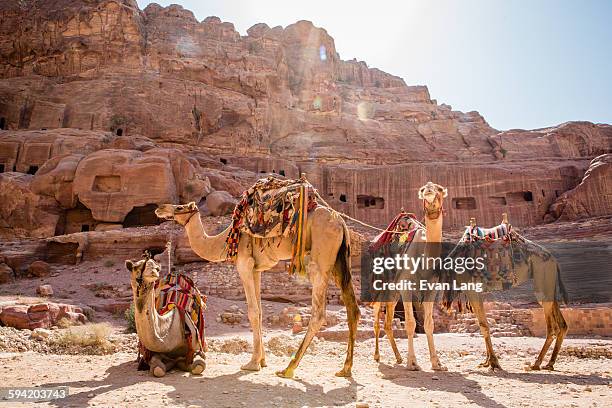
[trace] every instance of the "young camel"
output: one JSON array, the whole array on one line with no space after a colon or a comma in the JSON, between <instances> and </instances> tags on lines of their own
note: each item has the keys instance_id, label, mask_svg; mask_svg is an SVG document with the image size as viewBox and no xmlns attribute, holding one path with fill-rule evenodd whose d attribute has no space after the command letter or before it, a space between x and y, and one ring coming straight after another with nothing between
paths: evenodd
<instances>
[{"instance_id":1,"label":"young camel","mask_svg":"<svg viewBox=\"0 0 612 408\"><path fill-rule=\"evenodd\" d=\"M146 349L150 350L153 354L149 362L150 372L157 377L162 377L175 365L185 371L189 371L193 374L201 374L205 368L205 360L199 355L195 356L192 363L189 367L185 364L185 357L189 348L183 322L177 307L160 316L156 308L156 295L155 284L160 276L160 265L152 259L149 258L137 261L126 260L126 267L131 274L131 284L133 293L134 309L134 319L139 339ZM200 347L197 337L193 334L191 347L198 352Z\"/></svg>"},{"instance_id":2,"label":"young camel","mask_svg":"<svg viewBox=\"0 0 612 408\"><path fill-rule=\"evenodd\" d=\"M349 330L349 338L346 357L343 368L335 375L342 377L351 377L354 346L358 322L360 315L351 280L350 261L350 237L348 229L342 219L328 208L320 206L309 213L305 230L306 252L304 260L312 286L312 315L304 338L297 352L285 369L276 373L282 377L291 378L314 336L323 324L326 313L326 295L329 281L332 276L341 291L342 299L346 307ZM244 370L257 371L266 366L265 352L262 337L262 315L260 281L261 273L274 267L279 261L291 259L292 247L292 237L257 238L245 233L241 233L238 246L238 253L235 263L245 290L249 319L253 334L253 353L250 361L241 367ZM159 218L172 219L185 227L191 247L198 256L211 262L227 261L226 246L226 239L230 231L230 226L218 235L210 236L204 230L196 203L192 202L185 205L177 205L165 204L158 207L156 214Z\"/></svg>"},{"instance_id":3,"label":"young camel","mask_svg":"<svg viewBox=\"0 0 612 408\"><path fill-rule=\"evenodd\" d=\"M511 286L519 286L528 280L533 279L534 290L537 300L543 308L547 327L547 336L541 351L530 369L538 371L554 337L556 339L552 354L547 365L541 368L548 370L554 370L554 365L564 338L568 330L568 326L561 312L558 298L567 304L567 294L561 279L559 266L553 255L544 248L526 239L513 231L515 241L511 244L513 251L521 251L521 255L513 260L513 269L516 279ZM489 367L491 371L502 369L493 348L482 294L472 290L464 292L468 301L467 308L472 311L477 318L486 348L486 360L478 367ZM459 285L465 283L478 281L468 273L453 275ZM511 231L506 214L504 213L502 223L509 227L505 231ZM493 229L482 229L484 236ZM475 220L471 219L471 228L475 227ZM447 298L445 303L450 307L451 303ZM449 293L450 299L457 294ZM486 287L486 282L482 285Z\"/></svg>"},{"instance_id":4,"label":"young camel","mask_svg":"<svg viewBox=\"0 0 612 408\"><path fill-rule=\"evenodd\" d=\"M443 211L443 200L447 195L447 189L431 182L429 182L419 189L419 199L423 200L423 205L425 216L425 231L418 229L411 243L440 243L442 239ZM446 367L441 365L435 349L433 334L434 327L433 316L433 308L436 292L427 290L422 301L424 312L424 328L427 338L432 369L438 371L447 371ZM406 330L408 338L408 354L407 369L416 371L421 369L417 363L413 342L416 326L412 302L412 292L402 294L402 299L405 316ZM392 323L396 302L385 302L385 331L393 350L398 363L402 362L401 356L397 348L393 334ZM375 361L379 361L379 316L382 303L377 301L374 305L376 347L374 357ZM439 245L425 246L425 255L429 257L439 256ZM433 271L419 271L419 277L431 283L435 280ZM408 251L408 256L415 256L414 249L419 245L411 245Z\"/></svg>"}]
</instances>

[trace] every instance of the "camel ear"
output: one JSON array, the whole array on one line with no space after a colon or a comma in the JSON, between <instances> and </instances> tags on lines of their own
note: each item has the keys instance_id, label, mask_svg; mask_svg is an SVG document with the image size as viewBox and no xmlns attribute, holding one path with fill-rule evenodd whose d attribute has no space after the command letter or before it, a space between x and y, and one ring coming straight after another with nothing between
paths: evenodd
<instances>
[{"instance_id":1,"label":"camel ear","mask_svg":"<svg viewBox=\"0 0 612 408\"><path fill-rule=\"evenodd\" d=\"M419 189L418 196L419 199L424 199L423 193L424 189L424 187L423 187Z\"/></svg>"},{"instance_id":2,"label":"camel ear","mask_svg":"<svg viewBox=\"0 0 612 408\"><path fill-rule=\"evenodd\" d=\"M446 198L448 194L448 192L447 188L442 188L443 197Z\"/></svg>"},{"instance_id":3,"label":"camel ear","mask_svg":"<svg viewBox=\"0 0 612 408\"><path fill-rule=\"evenodd\" d=\"M195 202L191 201L193 202L188 203L187 206L189 209L190 210L197 210L198 208Z\"/></svg>"},{"instance_id":4,"label":"camel ear","mask_svg":"<svg viewBox=\"0 0 612 408\"><path fill-rule=\"evenodd\" d=\"M134 264L131 260L126 260L125 263L126 269L131 272L133 270Z\"/></svg>"}]
</instances>

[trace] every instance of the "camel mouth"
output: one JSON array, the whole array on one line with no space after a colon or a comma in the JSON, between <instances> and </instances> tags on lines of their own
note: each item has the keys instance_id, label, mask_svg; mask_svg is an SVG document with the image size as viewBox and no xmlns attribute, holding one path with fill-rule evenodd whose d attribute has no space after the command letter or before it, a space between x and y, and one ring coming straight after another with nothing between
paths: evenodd
<instances>
[{"instance_id":1,"label":"camel mouth","mask_svg":"<svg viewBox=\"0 0 612 408\"><path fill-rule=\"evenodd\" d=\"M435 200L436 194L435 192L431 191L427 191L423 193L423 198L430 203L431 203Z\"/></svg>"},{"instance_id":2,"label":"camel mouth","mask_svg":"<svg viewBox=\"0 0 612 408\"><path fill-rule=\"evenodd\" d=\"M173 218L173 214L168 212L166 209L159 207L161 208L158 208L154 211L157 217L161 219L167 220L171 220Z\"/></svg>"}]
</instances>

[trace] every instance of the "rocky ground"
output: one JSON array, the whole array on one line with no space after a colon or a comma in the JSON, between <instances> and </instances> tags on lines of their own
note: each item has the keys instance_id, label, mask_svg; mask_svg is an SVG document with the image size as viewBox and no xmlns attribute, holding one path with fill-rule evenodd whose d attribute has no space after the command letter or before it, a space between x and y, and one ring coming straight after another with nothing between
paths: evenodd
<instances>
[{"instance_id":1,"label":"rocky ground","mask_svg":"<svg viewBox=\"0 0 612 408\"><path fill-rule=\"evenodd\" d=\"M316 338L293 380L277 378L273 372L285 367L304 334L292 334L293 314L300 313L307 324L308 310L305 303L290 304L263 300L267 357L269 366L257 373L244 372L239 369L249 358L251 339L244 300L208 295L207 334L209 345L207 368L201 377L175 371L160 379L153 378L149 373L136 370L136 334L126 332L127 323L123 311L131 300L128 273L120 259L83 262L76 266L51 264L48 276L20 279L0 286L0 309L14 304L61 303L81 308L90 321L86 326L66 327L60 323L47 330L21 330L0 326L0 380L2 386L19 387L31 386L44 387L68 385L71 395L65 400L40 403L35 406L93 406L112 407L133 406L269 407L334 406L359 407L452 406L475 405L485 407L544 406L608 406L612 390L612 338L567 338L554 372L525 371L526 362L533 362L543 342L541 337L495 337L493 341L505 371L492 373L476 366L484 357L484 346L480 334L436 334L436 344L440 357L449 372L431 372L425 336L421 335L415 340L418 359L424 371L411 372L396 364L386 339L382 339L381 363L373 361L372 317L370 309L363 308L352 379L335 378L333 374L340 368L344 358L346 331L343 308L335 304L328 307L327 327ZM560 235L584 229L602 231L589 238L605 240L610 236L609 219L599 219L584 223L555 223ZM207 270L212 264L193 263L177 266L205 286L211 284ZM40 298L36 292L39 285L51 285L54 293L50 298ZM525 234L542 239L548 234L532 227ZM227 273L226 279L235 279L235 274L230 265L216 265ZM407 354L406 339L398 339L403 357ZM29 406L25 403L14 403L0 400L0 406Z\"/></svg>"},{"instance_id":2,"label":"rocky ground","mask_svg":"<svg viewBox=\"0 0 612 408\"><path fill-rule=\"evenodd\" d=\"M459 406L472 405L486 407L538 406L543 407L572 406L580 407L609 406L612 384L612 373L609 362L605 357L587 359L561 354L555 372L525 372L525 363L534 359L543 339L521 337L495 339L495 344L505 371L493 373L476 367L482 358L483 345L480 336L449 334L436 335L436 341L443 363L449 368L449 372L433 372L429 369L425 336L420 336L416 341L417 356L424 371L412 372L396 364L388 345L384 341L380 364L372 360L373 340L361 341L357 344L353 379L337 378L332 375L342 364L345 344L318 339L302 362L294 380L277 378L273 373L287 364L289 355L302 337L273 332L267 334L268 367L257 373L240 371L239 366L248 360L246 337L214 337L215 350L207 353L207 368L201 377L181 372L172 372L162 379L156 379L146 372L136 370L134 351L92 356L48 354L36 352L14 353L1 353L0 375L4 386L30 386L47 387L65 385L70 386L70 397L60 401L42 403L35 406L114 406L148 407L152 406L219 407L268 407L335 406L356 407ZM568 339L566 344L581 348L595 345L611 349L612 340ZM399 345L403 355L407 353L405 341L401 340ZM10 403L16 407L29 405Z\"/></svg>"}]
</instances>

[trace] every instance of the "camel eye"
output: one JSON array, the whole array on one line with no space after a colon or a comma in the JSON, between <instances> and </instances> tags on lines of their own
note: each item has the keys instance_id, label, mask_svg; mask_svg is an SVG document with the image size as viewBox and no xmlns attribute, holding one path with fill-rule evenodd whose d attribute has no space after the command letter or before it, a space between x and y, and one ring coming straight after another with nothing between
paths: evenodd
<instances>
[{"instance_id":1,"label":"camel eye","mask_svg":"<svg viewBox=\"0 0 612 408\"><path fill-rule=\"evenodd\" d=\"M182 206L178 206L177 208L178 210L182 210L184 208Z\"/></svg>"}]
</instances>

